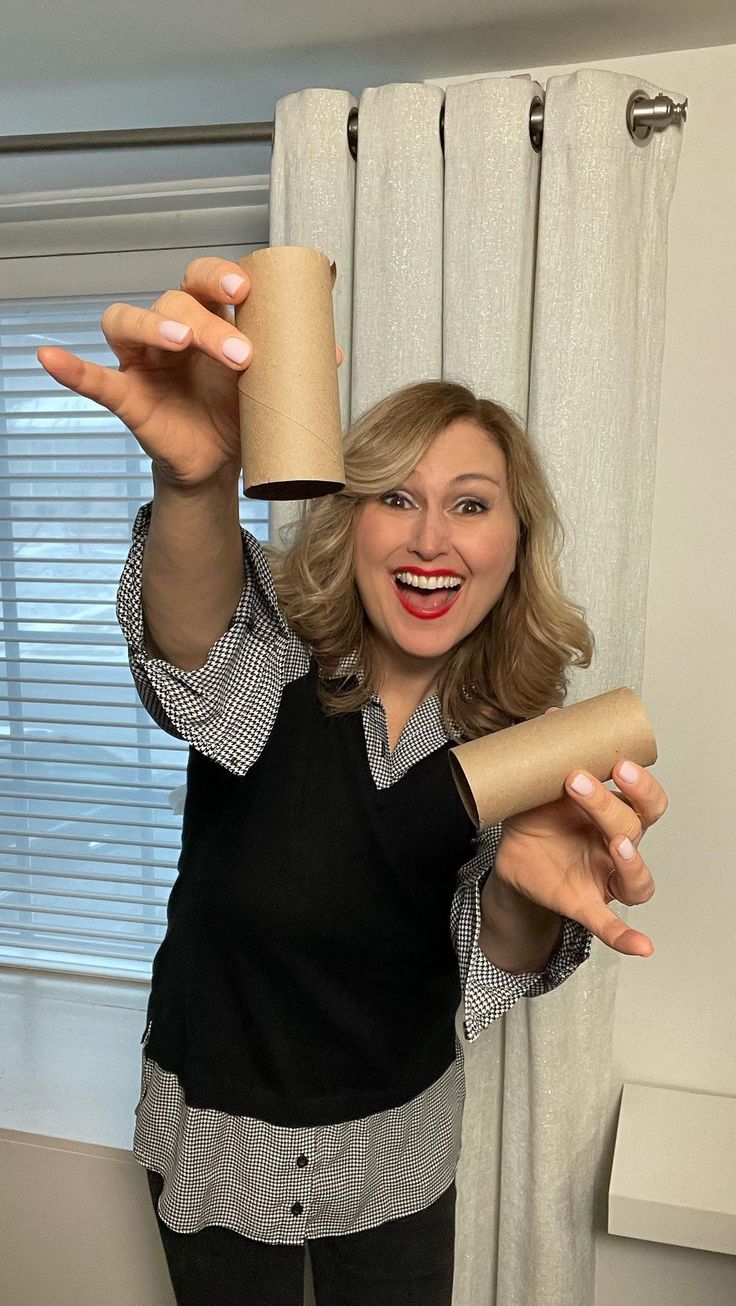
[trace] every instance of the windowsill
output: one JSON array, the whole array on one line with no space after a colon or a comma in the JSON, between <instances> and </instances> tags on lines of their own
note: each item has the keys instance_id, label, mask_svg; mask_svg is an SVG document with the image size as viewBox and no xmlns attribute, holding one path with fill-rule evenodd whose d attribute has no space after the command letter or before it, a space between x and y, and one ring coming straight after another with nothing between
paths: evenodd
<instances>
[{"instance_id":1,"label":"windowsill","mask_svg":"<svg viewBox=\"0 0 736 1306\"><path fill-rule=\"evenodd\" d=\"M140 1092L140 1046L150 985L132 981L79 977L0 966L0 1045L3 1049L0 1070L0 1128L131 1150L135 1122L134 1109Z\"/></svg>"}]
</instances>

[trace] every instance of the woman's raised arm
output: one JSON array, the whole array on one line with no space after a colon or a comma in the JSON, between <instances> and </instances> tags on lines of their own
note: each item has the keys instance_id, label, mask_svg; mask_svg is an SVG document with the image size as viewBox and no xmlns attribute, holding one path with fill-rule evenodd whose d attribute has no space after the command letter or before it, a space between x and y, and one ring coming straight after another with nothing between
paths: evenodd
<instances>
[{"instance_id":1,"label":"woman's raised arm","mask_svg":"<svg viewBox=\"0 0 736 1306\"><path fill-rule=\"evenodd\" d=\"M187 671L202 667L213 644L224 633L235 611L246 579L239 519L239 483L237 473L225 473L193 489L176 488L153 468L154 493L150 525L142 560L142 596L146 651L149 657L159 657Z\"/></svg>"}]
</instances>

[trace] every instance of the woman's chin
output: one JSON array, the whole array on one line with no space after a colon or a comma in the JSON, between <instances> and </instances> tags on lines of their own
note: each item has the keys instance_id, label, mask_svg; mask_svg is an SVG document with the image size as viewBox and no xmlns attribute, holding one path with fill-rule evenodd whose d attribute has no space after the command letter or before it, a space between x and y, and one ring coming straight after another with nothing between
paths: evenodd
<instances>
[{"instance_id":1,"label":"woman's chin","mask_svg":"<svg viewBox=\"0 0 736 1306\"><path fill-rule=\"evenodd\" d=\"M404 628L392 630L393 642L407 656L425 659L433 659L448 655L464 637L464 632L454 628L436 629L436 622L420 622L414 618L417 628L408 630Z\"/></svg>"}]
</instances>

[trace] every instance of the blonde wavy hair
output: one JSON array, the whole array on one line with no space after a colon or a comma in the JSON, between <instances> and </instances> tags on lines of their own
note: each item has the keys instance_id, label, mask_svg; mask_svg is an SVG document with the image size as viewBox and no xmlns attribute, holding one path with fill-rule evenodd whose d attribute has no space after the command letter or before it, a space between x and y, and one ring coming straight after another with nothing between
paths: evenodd
<instances>
[{"instance_id":1,"label":"blonde wavy hair","mask_svg":"<svg viewBox=\"0 0 736 1306\"><path fill-rule=\"evenodd\" d=\"M312 650L320 673L319 696L328 713L355 711L380 688L380 667L370 624L355 583L353 522L360 503L384 494L403 482L427 451L435 437L458 418L472 419L501 449L506 458L508 492L519 526L515 569L499 599L480 624L449 653L437 682L445 727L454 739L469 739L507 727L563 703L568 687L568 666L589 667L595 642L581 609L561 592L559 561L566 535L542 463L526 430L499 402L477 397L465 386L444 379L409 385L384 398L352 424L344 439L345 490L304 503L296 520L282 532L283 549L267 548L279 599L286 620ZM348 676L338 674L340 659L353 652L356 656L355 670Z\"/></svg>"}]
</instances>

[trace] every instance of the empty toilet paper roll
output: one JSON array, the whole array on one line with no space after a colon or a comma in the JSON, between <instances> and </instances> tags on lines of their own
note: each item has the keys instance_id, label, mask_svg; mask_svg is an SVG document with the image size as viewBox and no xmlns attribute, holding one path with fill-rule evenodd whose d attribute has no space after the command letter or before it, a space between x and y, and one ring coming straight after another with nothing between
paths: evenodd
<instances>
[{"instance_id":1,"label":"empty toilet paper roll","mask_svg":"<svg viewBox=\"0 0 736 1306\"><path fill-rule=\"evenodd\" d=\"M657 761L657 747L653 730L640 699L631 688L621 687L460 745L450 750L450 766L467 812L478 828L487 828L515 814L563 797L565 778L576 769L584 769L603 782L610 780L615 763L627 758L645 767Z\"/></svg>"},{"instance_id":2,"label":"empty toilet paper roll","mask_svg":"<svg viewBox=\"0 0 736 1306\"><path fill-rule=\"evenodd\" d=\"M322 251L300 246L265 247L239 260L239 265L252 281L245 301L235 310L235 326L253 342L252 362L239 376L238 385L244 493L246 497L272 500L311 498L341 490L345 485L342 451L342 434L332 294L337 269Z\"/></svg>"}]
</instances>

